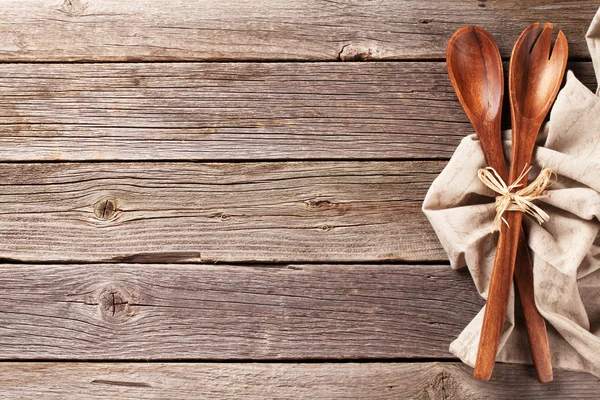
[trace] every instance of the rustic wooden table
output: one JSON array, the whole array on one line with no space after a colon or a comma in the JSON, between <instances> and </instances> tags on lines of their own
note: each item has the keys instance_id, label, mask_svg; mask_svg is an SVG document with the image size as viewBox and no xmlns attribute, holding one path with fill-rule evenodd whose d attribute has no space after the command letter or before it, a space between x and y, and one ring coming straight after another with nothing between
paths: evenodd
<instances>
[{"instance_id":1,"label":"rustic wooden table","mask_svg":"<svg viewBox=\"0 0 600 400\"><path fill-rule=\"evenodd\" d=\"M276 1L214 0L168 2L147 0L0 1L0 259L0 399L35 398L170 399L221 398L413 398L417 399L598 398L600 381L589 375L557 370L553 384L537 385L532 367L498 364L492 383L473 381L471 371L448 352L449 344L483 305L467 272L451 271L439 242L419 208L426 191L462 137L472 132L448 81L444 61L446 43L453 31L465 24L480 24L494 35L505 58L521 30L533 21L551 21L564 30L570 42L572 70L592 88L596 85L583 35L599 5L595 1L405 0L280 0Z\"/></svg>"}]
</instances>

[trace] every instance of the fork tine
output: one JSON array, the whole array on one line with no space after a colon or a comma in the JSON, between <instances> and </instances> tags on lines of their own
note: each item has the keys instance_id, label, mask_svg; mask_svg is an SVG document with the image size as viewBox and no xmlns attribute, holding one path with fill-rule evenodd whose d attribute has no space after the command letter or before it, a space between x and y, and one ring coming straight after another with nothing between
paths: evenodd
<instances>
[{"instance_id":1,"label":"fork tine","mask_svg":"<svg viewBox=\"0 0 600 400\"><path fill-rule=\"evenodd\" d=\"M566 37L561 29L558 33L552 52L550 56L550 60L557 62L561 62L568 57L568 43Z\"/></svg>"},{"instance_id":2,"label":"fork tine","mask_svg":"<svg viewBox=\"0 0 600 400\"><path fill-rule=\"evenodd\" d=\"M531 50L531 53L534 58L541 58L547 60L550 58L550 50L552 39L553 24L546 22L543 28Z\"/></svg>"},{"instance_id":3,"label":"fork tine","mask_svg":"<svg viewBox=\"0 0 600 400\"><path fill-rule=\"evenodd\" d=\"M524 55L529 53L538 36L538 30L540 23L536 22L527 27L521 34L517 40L513 48L511 56L511 61L518 54Z\"/></svg>"},{"instance_id":4,"label":"fork tine","mask_svg":"<svg viewBox=\"0 0 600 400\"><path fill-rule=\"evenodd\" d=\"M529 50L539 35L539 28L540 22L535 22L526 28L521 34L518 40L522 42L518 45L525 46Z\"/></svg>"}]
</instances>

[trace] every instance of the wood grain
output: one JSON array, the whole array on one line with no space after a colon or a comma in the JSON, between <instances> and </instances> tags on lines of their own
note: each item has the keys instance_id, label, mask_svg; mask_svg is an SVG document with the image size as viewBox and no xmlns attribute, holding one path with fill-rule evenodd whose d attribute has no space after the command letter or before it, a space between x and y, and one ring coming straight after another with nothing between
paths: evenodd
<instances>
[{"instance_id":1,"label":"wood grain","mask_svg":"<svg viewBox=\"0 0 600 400\"><path fill-rule=\"evenodd\" d=\"M470 128L450 87L443 63L282 63L233 63L177 64L118 64L0 65L0 160L173 159L220 159L361 158L447 158Z\"/></svg>"},{"instance_id":2,"label":"wood grain","mask_svg":"<svg viewBox=\"0 0 600 400\"><path fill-rule=\"evenodd\" d=\"M295 162L249 163L82 163L0 164L1 188L0 236L2 240L0 258L30 262L40 261L135 262L180 262L253 261L276 262L308 261L331 262L445 260L446 256L421 209L421 203L429 186L446 163L439 161L414 161L408 162Z\"/></svg>"},{"instance_id":3,"label":"wood grain","mask_svg":"<svg viewBox=\"0 0 600 400\"><path fill-rule=\"evenodd\" d=\"M22 363L0 364L0 394L6 398L33 399L106 399L140 400L147 399L195 399L202 398L229 399L233 398L256 399L274 398L283 399L410 399L478 400L483 398L493 400L596 399L600 388L600 381L587 374L560 370L554 383L540 385L535 383L532 368L518 365L498 364L494 380L490 382L478 382L470 377L470 368L458 363L369 363L275 364L197 363L176 364L170 363L120 363L116 364L96 363Z\"/></svg>"},{"instance_id":4,"label":"wood grain","mask_svg":"<svg viewBox=\"0 0 600 400\"><path fill-rule=\"evenodd\" d=\"M0 2L0 61L121 61L142 60L149 61L172 60L333 60L443 58L447 41L455 30L464 25L481 25L498 40L502 55L508 56L514 42L524 27L535 21L550 21L565 31L572 48L571 56L589 57L584 39L585 33L598 7L597 1L585 0L556 3L551 0L521 1L483 0L448 0L434 1L394 0L356 1L282 0L278 1L214 0L166 2L147 0L124 1L118 0L29 0L16 2Z\"/></svg>"},{"instance_id":5,"label":"wood grain","mask_svg":"<svg viewBox=\"0 0 600 400\"><path fill-rule=\"evenodd\" d=\"M460 363L405 362L409 359L453 359L447 347L483 305L467 272L430 264L447 258L419 207L425 192L463 136L473 133L452 91L442 59L449 36L463 24L480 24L494 35L505 58L523 27L536 20L553 22L567 34L577 76L592 89L596 85L583 36L598 6L593 2L471 0L279 1L215 0L164 2L149 0L30 0L0 3L0 162L0 257L0 361L0 384L0 398L47 399L298 398L521 399L596 399L600 383L590 376L557 370L554 383L537 386L532 367L497 365L494 381L483 384L470 378L471 370ZM324 61L401 60L377 63L272 63L276 61ZM386 261L427 262L423 265L386 265Z\"/></svg>"},{"instance_id":6,"label":"wood grain","mask_svg":"<svg viewBox=\"0 0 600 400\"><path fill-rule=\"evenodd\" d=\"M444 63L436 62L378 63L217 63L99 64L0 64L0 160L10 161L33 160L176 160L371 159L450 158L461 138L473 132L452 90ZM569 65L583 82L595 89L595 76L590 62L580 62Z\"/></svg>"},{"instance_id":7,"label":"wood grain","mask_svg":"<svg viewBox=\"0 0 600 400\"><path fill-rule=\"evenodd\" d=\"M185 264L181 265L143 264L25 265L0 264L0 359L155 360L191 359L215 360L416 358L453 358L447 347L483 305L467 271L456 272L443 265L314 265L254 266Z\"/></svg>"}]
</instances>

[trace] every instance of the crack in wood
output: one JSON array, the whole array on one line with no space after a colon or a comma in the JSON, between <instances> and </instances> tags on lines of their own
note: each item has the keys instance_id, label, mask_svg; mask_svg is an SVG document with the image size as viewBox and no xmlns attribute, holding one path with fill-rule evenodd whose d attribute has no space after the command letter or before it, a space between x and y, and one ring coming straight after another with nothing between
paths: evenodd
<instances>
[{"instance_id":1,"label":"crack in wood","mask_svg":"<svg viewBox=\"0 0 600 400\"><path fill-rule=\"evenodd\" d=\"M90 383L95 384L101 384L114 386L135 387L144 387L148 388L153 386L149 384L142 382L137 382L117 381L109 380L95 379L90 382Z\"/></svg>"},{"instance_id":2,"label":"crack in wood","mask_svg":"<svg viewBox=\"0 0 600 400\"><path fill-rule=\"evenodd\" d=\"M127 305L130 303L127 301L119 301L120 298L116 292L111 292L112 300L112 315L114 316L116 312L117 308L117 306L123 305Z\"/></svg>"},{"instance_id":3,"label":"crack in wood","mask_svg":"<svg viewBox=\"0 0 600 400\"><path fill-rule=\"evenodd\" d=\"M445 382L446 378L446 371L444 370L442 370L441 375L441 385L443 400L445 400L448 398L446 390Z\"/></svg>"}]
</instances>

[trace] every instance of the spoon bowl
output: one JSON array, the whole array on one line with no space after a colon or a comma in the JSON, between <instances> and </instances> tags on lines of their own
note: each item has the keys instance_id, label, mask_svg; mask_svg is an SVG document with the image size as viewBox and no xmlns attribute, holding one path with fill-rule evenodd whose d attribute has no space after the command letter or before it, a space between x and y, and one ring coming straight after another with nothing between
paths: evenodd
<instances>
[{"instance_id":1,"label":"spoon bowl","mask_svg":"<svg viewBox=\"0 0 600 400\"><path fill-rule=\"evenodd\" d=\"M501 112L504 86L502 61L495 41L486 31L477 26L465 26L457 31L450 39L447 50L447 62L449 74L455 88L456 93L472 124L479 126L486 124L495 123Z\"/></svg>"},{"instance_id":2,"label":"spoon bowl","mask_svg":"<svg viewBox=\"0 0 600 400\"><path fill-rule=\"evenodd\" d=\"M501 122L504 87L503 67L501 57L496 43L489 33L477 26L466 26L455 32L448 44L446 61L449 76L458 98L477 134L489 165L496 169L503 179L507 179L507 173L501 141Z\"/></svg>"}]
</instances>

